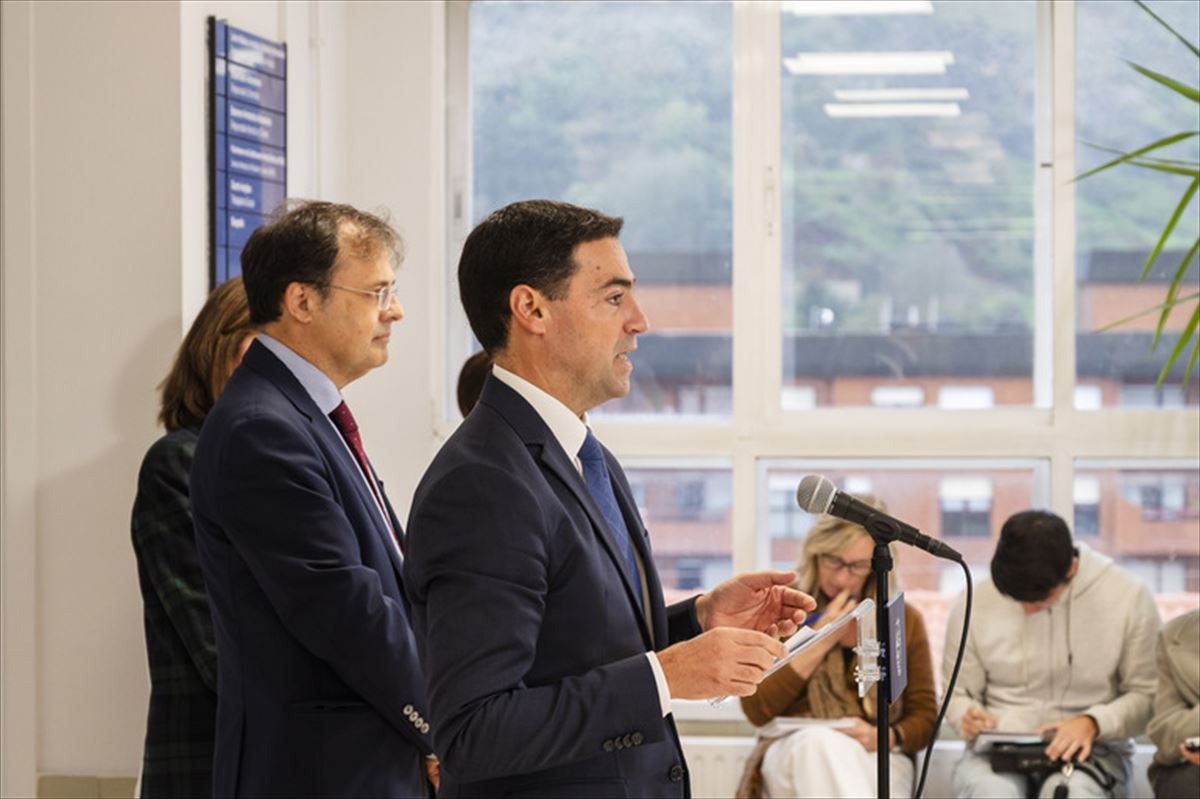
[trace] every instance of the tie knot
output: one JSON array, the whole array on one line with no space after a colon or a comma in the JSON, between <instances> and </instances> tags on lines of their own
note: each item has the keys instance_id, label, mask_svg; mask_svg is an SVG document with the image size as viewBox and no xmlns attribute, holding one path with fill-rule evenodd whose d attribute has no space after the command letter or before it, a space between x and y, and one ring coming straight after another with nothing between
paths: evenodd
<instances>
[{"instance_id":1,"label":"tie knot","mask_svg":"<svg viewBox=\"0 0 1200 799\"><path fill-rule=\"evenodd\" d=\"M603 462L603 451L599 442L589 429L579 451L578 456L581 462L590 463Z\"/></svg>"},{"instance_id":2,"label":"tie knot","mask_svg":"<svg viewBox=\"0 0 1200 799\"><path fill-rule=\"evenodd\" d=\"M342 434L347 436L357 432L358 428L355 420L344 399L329 415L335 425Z\"/></svg>"}]
</instances>

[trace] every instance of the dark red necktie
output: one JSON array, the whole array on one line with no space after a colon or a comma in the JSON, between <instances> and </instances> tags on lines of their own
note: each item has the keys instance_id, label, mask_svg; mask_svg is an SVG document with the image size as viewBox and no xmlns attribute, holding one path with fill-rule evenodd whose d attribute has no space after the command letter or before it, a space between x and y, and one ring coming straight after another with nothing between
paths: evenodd
<instances>
[{"instance_id":1,"label":"dark red necktie","mask_svg":"<svg viewBox=\"0 0 1200 799\"><path fill-rule=\"evenodd\" d=\"M346 403L342 401L329 415L334 424L347 442L357 461L374 495L389 530L396 540L398 546L402 547L398 536L393 528L372 473L364 450L356 421Z\"/></svg>"}]
</instances>

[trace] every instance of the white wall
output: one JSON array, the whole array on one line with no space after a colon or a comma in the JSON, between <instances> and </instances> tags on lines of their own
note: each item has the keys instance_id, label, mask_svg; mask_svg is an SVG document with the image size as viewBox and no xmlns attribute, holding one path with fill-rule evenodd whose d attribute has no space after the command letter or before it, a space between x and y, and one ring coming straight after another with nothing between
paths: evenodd
<instances>
[{"instance_id":1,"label":"white wall","mask_svg":"<svg viewBox=\"0 0 1200 799\"><path fill-rule=\"evenodd\" d=\"M409 243L409 259L399 278L407 315L392 341L392 363L349 391L371 453L402 516L433 447L431 400L438 289L434 275L441 256L442 3L216 2L6 2L3 7L3 524L0 550L3 650L0 654L0 794L33 795L36 773L135 774L139 766L147 690L140 598L129 536L129 515L139 460L155 436L156 386L207 290L206 74L205 19L210 13L289 45L289 193L389 208Z\"/></svg>"},{"instance_id":2,"label":"white wall","mask_svg":"<svg viewBox=\"0 0 1200 799\"><path fill-rule=\"evenodd\" d=\"M347 19L347 62L347 126L344 152L348 154L346 201L360 207L389 209L407 244L407 256L396 280L406 316L394 331L388 365L351 386L346 393L361 423L369 454L388 482L388 493L402 521L406 520L412 493L433 452L434 403L432 390L441 376L440 337L441 315L440 266L444 257L444 8L439 2L351 3Z\"/></svg>"}]
</instances>

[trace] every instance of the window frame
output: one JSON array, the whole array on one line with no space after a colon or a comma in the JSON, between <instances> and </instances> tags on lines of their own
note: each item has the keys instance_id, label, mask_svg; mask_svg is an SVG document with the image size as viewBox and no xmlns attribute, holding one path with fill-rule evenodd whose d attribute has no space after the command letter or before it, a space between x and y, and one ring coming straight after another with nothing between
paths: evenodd
<instances>
[{"instance_id":1,"label":"window frame","mask_svg":"<svg viewBox=\"0 0 1200 799\"><path fill-rule=\"evenodd\" d=\"M1034 186L1034 398L1032 406L969 410L848 408L786 409L782 407L782 311L777 299L781 276L779 176L781 168L781 10L776 2L732 0L733 32L733 326L733 416L720 419L604 415L593 420L597 434L621 459L668 461L678 465L717 460L732 465L733 564L735 572L761 567L761 543L768 535L766 520L759 518L760 462L764 459L841 460L907 460L924 463L941 458L961 459L966 452L983 462L1010 459L1047 462L1046 484L1038 488L1050 510L1073 520L1075 461L1094 460L1200 462L1200 417L1193 409L1076 409L1076 276L1074 95L1075 91L1075 0L1036 0ZM443 441L458 424L451 391L458 364L469 353L470 337L457 296L454 268L471 220L469 34L469 2L447 3L447 214L444 304L435 314L446 343L432 401L435 438Z\"/></svg>"}]
</instances>

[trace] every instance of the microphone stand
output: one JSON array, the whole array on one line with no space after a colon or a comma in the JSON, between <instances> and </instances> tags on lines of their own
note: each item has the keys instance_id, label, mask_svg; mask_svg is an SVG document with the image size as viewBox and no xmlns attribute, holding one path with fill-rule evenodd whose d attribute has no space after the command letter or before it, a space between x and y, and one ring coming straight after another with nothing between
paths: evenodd
<instances>
[{"instance_id":1,"label":"microphone stand","mask_svg":"<svg viewBox=\"0 0 1200 799\"><path fill-rule=\"evenodd\" d=\"M872 565L876 580L876 637L879 643L878 661L880 674L877 690L877 796L881 799L889 799L890 789L889 775L890 767L890 726L889 721L891 676L889 668L889 642L892 637L888 617L888 579L893 566L893 559L887 544L900 538L900 531L896 522L884 514L873 514L862 523L875 542Z\"/></svg>"},{"instance_id":2,"label":"microphone stand","mask_svg":"<svg viewBox=\"0 0 1200 799\"><path fill-rule=\"evenodd\" d=\"M888 545L889 539L870 531L875 540L872 567L876 577L876 635L879 645L878 663L880 676L877 686L877 710L876 714L877 742L877 796L881 799L889 799L890 787L889 777L890 765L890 735L889 714L891 677L889 669L888 643L891 637L888 619L888 578L893 566L893 561Z\"/></svg>"}]
</instances>

